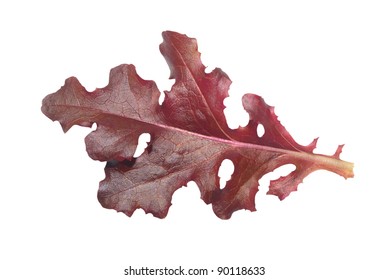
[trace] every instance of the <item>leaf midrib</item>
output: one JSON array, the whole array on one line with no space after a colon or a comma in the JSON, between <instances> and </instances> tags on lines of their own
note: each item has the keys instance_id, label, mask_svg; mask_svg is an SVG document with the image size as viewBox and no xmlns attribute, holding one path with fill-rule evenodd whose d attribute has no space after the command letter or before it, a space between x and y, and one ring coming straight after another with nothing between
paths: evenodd
<instances>
[{"instance_id":1,"label":"leaf midrib","mask_svg":"<svg viewBox=\"0 0 389 280\"><path fill-rule=\"evenodd\" d=\"M150 122L125 116L103 111L101 109L65 104L53 104L48 106L69 107L73 107L96 111L100 112L95 116L102 115L109 115L120 118L124 118L134 122L142 123L146 125L160 128L160 129L173 131L177 133L188 134L194 137L201 138L213 142L221 143L237 149L248 149L264 151L281 154L286 154L297 160L302 160L308 162L312 162L312 164L320 164L324 170L326 166L338 167L339 171L352 169L353 164L327 155L310 153L302 151L295 151L256 144L238 141L239 140L230 140L208 135L198 133L168 125L154 122Z\"/></svg>"}]
</instances>

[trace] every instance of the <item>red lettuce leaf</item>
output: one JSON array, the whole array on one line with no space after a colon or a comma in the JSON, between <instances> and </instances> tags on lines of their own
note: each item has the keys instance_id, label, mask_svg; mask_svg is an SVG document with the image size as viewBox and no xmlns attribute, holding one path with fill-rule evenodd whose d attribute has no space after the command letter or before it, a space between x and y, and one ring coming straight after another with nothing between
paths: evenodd
<instances>
[{"instance_id":1,"label":"red lettuce leaf","mask_svg":"<svg viewBox=\"0 0 389 280\"><path fill-rule=\"evenodd\" d=\"M243 106L250 116L248 126L234 129L228 127L223 111L225 107L223 101L228 95L228 91L231 81L223 71L217 68L210 73L206 73L198 52L196 40L178 33L168 31L163 33L163 42L160 49L171 70L170 78L175 79L175 83L166 95L164 102L159 106L160 93L155 82L144 80L137 75L134 65L121 65L111 70L109 84L104 88L89 92L73 77L67 79L64 86L55 93L48 95L43 101L42 112L53 121L59 121L65 133L73 124L90 127L94 123L98 124L96 129L85 138L87 152L92 159L107 162L105 169L106 178L100 182L98 198L103 207L117 210L131 216L136 209L141 208L157 217L162 218L166 216L170 207L173 193L189 181L194 180L200 189L201 197L207 204L211 203L215 214L222 219L229 219L233 212L242 209L255 210L255 196L258 190L258 180L267 173L285 164L294 164L297 168L287 176L271 182L268 193L283 199L289 195L307 175L317 170L322 169L337 173L345 178L353 177L353 164L339 159L342 146L332 156L313 154L317 140L306 146L298 144L285 129L278 120L273 107L267 105L261 97L253 94L246 94L243 98ZM230 159L234 164L234 173L224 188L220 188L218 170L223 159ZM145 151L139 158L133 158L138 141L138 137L143 133L148 133L152 136ZM261 123L265 131L262 137L257 136L257 127Z\"/></svg>"}]
</instances>

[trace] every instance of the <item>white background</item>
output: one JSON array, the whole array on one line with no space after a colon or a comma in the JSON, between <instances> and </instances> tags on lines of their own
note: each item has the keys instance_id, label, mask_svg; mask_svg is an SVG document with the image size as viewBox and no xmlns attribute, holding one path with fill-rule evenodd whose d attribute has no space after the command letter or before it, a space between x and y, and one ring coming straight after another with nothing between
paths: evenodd
<instances>
[{"instance_id":1,"label":"white background","mask_svg":"<svg viewBox=\"0 0 389 280\"><path fill-rule=\"evenodd\" d=\"M129 266L204 268L215 269L219 266L266 266L266 276L246 278L256 279L389 279L388 230L388 131L389 53L389 9L386 1L111 1L2 1L0 5L1 182L0 279L157 279L156 277L136 278L123 275L123 269ZM263 179L256 200L257 212L238 211L227 221L219 220L200 198L198 189L192 184L176 192L167 218L160 220L137 210L132 218L101 207L96 196L99 181L104 178L103 163L93 161L86 154L83 139L91 129L75 127L64 135L59 124L51 122L40 111L41 101L47 94L57 91L68 76L76 76L88 90L106 86L110 69L122 63L134 63L141 77L155 80L160 90L169 90L174 81L168 80L169 70L158 48L163 30L173 30L197 38L203 62L208 68L221 67L233 81L228 108L231 126L245 121L239 99L244 92L261 94L270 105L274 105L280 120L299 143L308 144L314 137L321 136L315 152L333 154L338 144L346 144L341 158L355 163L355 178L347 180L329 172L319 171L306 178L298 190L281 203L276 197L265 195L267 181L288 170L282 170ZM225 279L229 277L174 277L178 279ZM242 276L231 279L247 279Z\"/></svg>"}]
</instances>

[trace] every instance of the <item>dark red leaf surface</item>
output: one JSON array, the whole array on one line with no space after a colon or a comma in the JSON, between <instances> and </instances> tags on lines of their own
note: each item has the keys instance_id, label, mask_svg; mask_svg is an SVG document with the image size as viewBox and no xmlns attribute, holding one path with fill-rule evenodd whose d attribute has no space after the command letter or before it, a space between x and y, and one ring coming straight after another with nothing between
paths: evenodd
<instances>
[{"instance_id":1,"label":"dark red leaf surface","mask_svg":"<svg viewBox=\"0 0 389 280\"><path fill-rule=\"evenodd\" d=\"M223 219L229 219L233 212L242 209L255 210L255 196L258 190L258 180L264 175L285 164L294 164L297 168L288 175L270 183L268 194L273 194L284 200L311 172L322 169L337 173L345 178L353 177L353 164L338 159L343 146L340 146L332 156L313 154L317 139L307 146L303 146L295 142L278 120L273 107L267 105L261 97L253 94L246 94L243 98L243 105L250 118L248 125L237 129L229 129L223 111L225 107L222 102L228 95L228 91L231 81L223 71L217 68L210 73L206 73L198 52L196 40L178 33L168 31L163 33L163 42L159 47L171 70L170 78L175 79L175 83L162 104L158 103L160 93L155 83L139 77L133 65L121 65L111 70L109 84L104 88L89 92L73 77L67 79L64 86L55 93L49 95L43 100L42 111L50 119L59 121L65 133L72 125L90 126L94 123L98 124L96 129L85 138L87 152L92 159L107 162L105 169L106 178L100 182L98 198L103 207L114 209L130 216L139 208L161 219L167 215L174 192L192 180L196 182L201 192L201 197L207 204L212 203L213 209L217 216ZM225 159L230 159L234 164L234 172L224 188L220 189L218 173L221 162ZM133 157L138 141L138 137L143 133L148 133L152 136L144 153L138 158ZM262 124L265 130L263 137L257 137L257 124Z\"/></svg>"}]
</instances>

